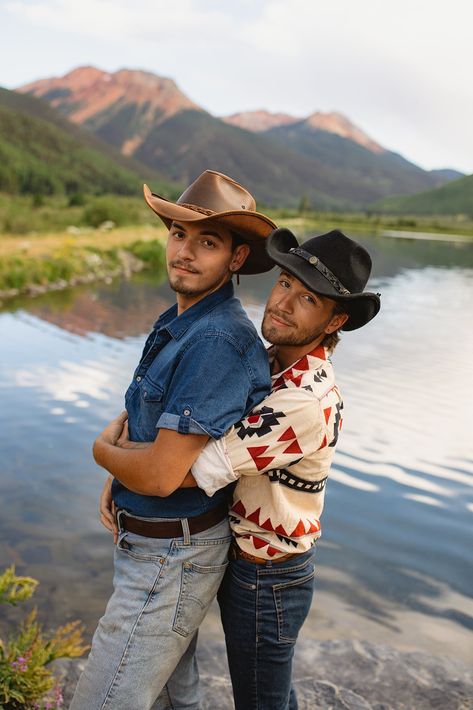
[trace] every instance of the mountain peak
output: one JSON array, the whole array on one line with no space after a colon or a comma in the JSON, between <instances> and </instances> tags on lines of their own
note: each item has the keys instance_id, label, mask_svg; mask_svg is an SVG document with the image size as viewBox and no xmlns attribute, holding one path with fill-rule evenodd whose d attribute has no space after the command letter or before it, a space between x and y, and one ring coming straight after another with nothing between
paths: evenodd
<instances>
[{"instance_id":1,"label":"mountain peak","mask_svg":"<svg viewBox=\"0 0 473 710\"><path fill-rule=\"evenodd\" d=\"M67 116L73 122L86 125L99 133L113 116L118 117L121 127L114 142L121 151L130 156L142 142L151 126L155 126L180 111L188 109L203 110L183 94L172 79L159 76L150 72L124 68L112 74L91 66L84 66L75 69L61 77L45 79L20 87L18 91L31 94L44 99Z\"/></svg>"},{"instance_id":2,"label":"mountain peak","mask_svg":"<svg viewBox=\"0 0 473 710\"><path fill-rule=\"evenodd\" d=\"M271 128L283 125L289 125L297 122L301 120L288 114L282 113L272 113L264 109L237 113L221 118L224 122L252 132L263 132Z\"/></svg>"},{"instance_id":3,"label":"mountain peak","mask_svg":"<svg viewBox=\"0 0 473 710\"><path fill-rule=\"evenodd\" d=\"M355 125L344 115L338 112L316 112L305 118L305 124L311 128L317 130L321 130L337 134L354 142L375 153L382 153L386 152L384 148L377 143Z\"/></svg>"}]
</instances>

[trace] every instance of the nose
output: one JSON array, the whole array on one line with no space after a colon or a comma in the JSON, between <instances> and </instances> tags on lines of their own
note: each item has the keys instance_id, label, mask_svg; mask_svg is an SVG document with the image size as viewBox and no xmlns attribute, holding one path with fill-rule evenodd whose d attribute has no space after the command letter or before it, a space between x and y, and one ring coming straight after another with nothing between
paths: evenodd
<instances>
[{"instance_id":1,"label":"nose","mask_svg":"<svg viewBox=\"0 0 473 710\"><path fill-rule=\"evenodd\" d=\"M184 260L190 261L194 259L195 255L191 239L185 238L180 243L178 251L178 256Z\"/></svg>"},{"instance_id":2,"label":"nose","mask_svg":"<svg viewBox=\"0 0 473 710\"><path fill-rule=\"evenodd\" d=\"M290 293L286 292L280 298L277 305L280 311L287 313L292 313L293 309L292 298Z\"/></svg>"}]
</instances>

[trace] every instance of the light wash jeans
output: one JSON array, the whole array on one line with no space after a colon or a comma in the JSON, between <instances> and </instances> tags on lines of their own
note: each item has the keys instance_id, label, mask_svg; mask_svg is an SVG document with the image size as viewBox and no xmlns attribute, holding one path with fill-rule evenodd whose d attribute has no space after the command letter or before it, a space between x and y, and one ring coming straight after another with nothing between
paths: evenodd
<instances>
[{"instance_id":1,"label":"light wash jeans","mask_svg":"<svg viewBox=\"0 0 473 710\"><path fill-rule=\"evenodd\" d=\"M228 549L231 537L227 518L206 531L190 536L186 518L183 522L184 537L170 539L148 538L125 532L121 532L115 551L114 590L93 638L92 647L86 666L77 687L69 710L166 710L198 710L200 706L197 665L194 653L198 628L216 594L228 563Z\"/></svg>"}]
</instances>

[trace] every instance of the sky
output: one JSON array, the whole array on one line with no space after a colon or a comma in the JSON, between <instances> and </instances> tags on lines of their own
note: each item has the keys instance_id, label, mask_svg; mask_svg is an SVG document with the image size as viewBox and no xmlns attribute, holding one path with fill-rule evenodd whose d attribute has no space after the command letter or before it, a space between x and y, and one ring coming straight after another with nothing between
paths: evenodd
<instances>
[{"instance_id":1,"label":"sky","mask_svg":"<svg viewBox=\"0 0 473 710\"><path fill-rule=\"evenodd\" d=\"M337 111L344 114L376 141L427 169L448 167L473 174L473 3L469 0L434 1L430 0L209 0L41 0L0 0L0 85L11 89L41 78L60 76L78 66L91 65L110 72L123 68L142 69L173 78L181 90L200 106L218 116L262 108L304 117L316 111Z\"/></svg>"}]
</instances>

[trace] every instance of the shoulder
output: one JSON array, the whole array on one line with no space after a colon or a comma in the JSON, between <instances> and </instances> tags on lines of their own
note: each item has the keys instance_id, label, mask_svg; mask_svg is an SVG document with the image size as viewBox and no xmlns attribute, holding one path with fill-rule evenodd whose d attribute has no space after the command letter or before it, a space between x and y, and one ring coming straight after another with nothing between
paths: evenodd
<instances>
[{"instance_id":1,"label":"shoulder","mask_svg":"<svg viewBox=\"0 0 473 710\"><path fill-rule=\"evenodd\" d=\"M218 340L231 344L242 356L255 345L265 350L255 327L244 310L239 300L234 297L219 304L200 321L195 329L194 336L204 340Z\"/></svg>"}]
</instances>

